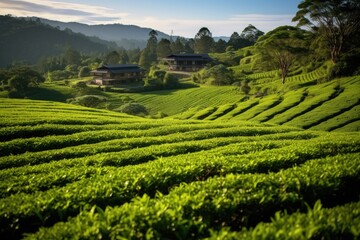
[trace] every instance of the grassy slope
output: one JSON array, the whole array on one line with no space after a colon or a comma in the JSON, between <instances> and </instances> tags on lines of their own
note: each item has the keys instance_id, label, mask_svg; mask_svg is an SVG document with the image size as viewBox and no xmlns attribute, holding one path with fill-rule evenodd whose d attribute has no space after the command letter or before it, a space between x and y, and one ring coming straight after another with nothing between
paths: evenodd
<instances>
[{"instance_id":1,"label":"grassy slope","mask_svg":"<svg viewBox=\"0 0 360 240\"><path fill-rule=\"evenodd\" d=\"M289 126L279 126L238 121L156 120L145 119L112 112L47 101L0 99L1 134L0 153L0 234L6 238L17 238L25 232L39 232L27 237L45 239L68 238L98 238L100 231L104 238L121 234L124 238L144 238L150 229L163 238L176 238L176 234L185 238L197 238L209 236L210 230L221 230L221 225L231 226L234 231L268 221L278 211L287 210L290 215L297 210L306 210L305 203L312 204L319 198L327 208L351 201L358 201L359 190L349 186L360 181L359 163L360 139L358 133L334 133L307 131ZM95 205L104 208L111 205L106 211L91 209ZM324 175L322 169L333 169L328 174ZM165 230L172 224L173 231ZM207 213L211 208L214 214ZM39 231L41 225L47 226ZM270 190L272 195L265 195ZM323 182L315 181L321 178Z\"/></svg>"},{"instance_id":2,"label":"grassy slope","mask_svg":"<svg viewBox=\"0 0 360 240\"><path fill-rule=\"evenodd\" d=\"M288 83L284 86L275 78L271 81L261 82L270 76L273 72L253 74L248 76L253 77L253 90L257 85L263 89L273 87L277 93L260 98L254 98L251 94L248 100L235 86L203 86L196 88L177 90L169 90L140 93L131 93L123 94L107 92L100 93L108 97L112 105L116 106L124 96L142 104L147 107L152 115L162 112L173 118L203 120L249 120L257 122L277 124L284 124L308 129L334 131L357 131L359 127L359 98L357 93L360 92L360 76L338 79L320 84L314 83L314 79L318 78L322 70L317 69L313 72L291 77ZM33 92L31 98L36 99L51 99L55 101L64 101L74 93L74 88L53 84L44 84L42 88Z\"/></svg>"},{"instance_id":3,"label":"grassy slope","mask_svg":"<svg viewBox=\"0 0 360 240\"><path fill-rule=\"evenodd\" d=\"M226 86L228 87L221 87L203 86L199 88L195 88L180 90L169 90L152 92L148 92L136 94L128 94L129 97L140 103L144 105L150 109L152 114L156 114L158 112L162 112L168 115L173 115L187 110L195 107L200 108L204 108L212 106L216 106L228 103L234 103L239 101L243 96L242 94L236 91L234 87ZM116 93L111 96L116 96Z\"/></svg>"},{"instance_id":4,"label":"grassy slope","mask_svg":"<svg viewBox=\"0 0 360 240\"><path fill-rule=\"evenodd\" d=\"M290 125L307 129L322 130L330 130L343 129L349 131L357 131L360 126L356 123L359 119L359 109L360 99L357 93L360 92L360 76L338 79L321 84L309 84L309 86L302 87L303 82L298 83L297 87L290 86L296 90L288 90L260 98L255 98L251 97L246 101L230 101L225 104L209 105L204 109L194 108L172 117L183 119L194 118L192 119L225 120L248 120L258 122ZM306 75L309 82L314 80ZM207 95L211 98L211 94Z\"/></svg>"}]
</instances>

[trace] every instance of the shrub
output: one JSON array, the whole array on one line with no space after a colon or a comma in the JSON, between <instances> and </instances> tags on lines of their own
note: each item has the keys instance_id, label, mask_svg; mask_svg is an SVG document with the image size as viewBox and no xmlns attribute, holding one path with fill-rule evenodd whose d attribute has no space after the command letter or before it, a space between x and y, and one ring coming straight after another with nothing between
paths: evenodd
<instances>
[{"instance_id":1,"label":"shrub","mask_svg":"<svg viewBox=\"0 0 360 240\"><path fill-rule=\"evenodd\" d=\"M229 85L232 83L233 79L233 75L232 71L227 68L222 64L221 64L213 67L208 70L206 75L210 76L212 78L209 83L212 85Z\"/></svg>"},{"instance_id":2,"label":"shrub","mask_svg":"<svg viewBox=\"0 0 360 240\"><path fill-rule=\"evenodd\" d=\"M251 89L249 85L248 86L248 82L249 81L245 80L241 82L241 88L240 86L241 91L245 94L249 94L249 93Z\"/></svg>"},{"instance_id":3,"label":"shrub","mask_svg":"<svg viewBox=\"0 0 360 240\"><path fill-rule=\"evenodd\" d=\"M66 102L72 103L70 104L75 104L87 107L91 107L96 108L94 107L99 107L99 105L106 102L108 100L105 97L96 95L85 95L83 96L82 96L70 99Z\"/></svg>"},{"instance_id":4,"label":"shrub","mask_svg":"<svg viewBox=\"0 0 360 240\"><path fill-rule=\"evenodd\" d=\"M142 105L138 103L134 102L129 102L131 103L126 103L120 107L114 110L120 112L132 115L139 115L137 116L147 115L148 113L147 109Z\"/></svg>"},{"instance_id":5,"label":"shrub","mask_svg":"<svg viewBox=\"0 0 360 240\"><path fill-rule=\"evenodd\" d=\"M330 80L339 77L349 76L356 75L360 74L360 69L359 65L360 59L360 50L358 50L353 52L349 53L343 55L335 65L330 69L329 78Z\"/></svg>"},{"instance_id":6,"label":"shrub","mask_svg":"<svg viewBox=\"0 0 360 240\"><path fill-rule=\"evenodd\" d=\"M51 81L55 81L71 78L72 74L72 73L68 71L56 70L55 71L49 72L48 71L47 77L48 79L47 80L51 82Z\"/></svg>"},{"instance_id":7,"label":"shrub","mask_svg":"<svg viewBox=\"0 0 360 240\"><path fill-rule=\"evenodd\" d=\"M85 67L81 67L79 72L78 75L79 78L84 77L90 76L90 73L91 69L87 66L83 66Z\"/></svg>"},{"instance_id":8,"label":"shrub","mask_svg":"<svg viewBox=\"0 0 360 240\"><path fill-rule=\"evenodd\" d=\"M15 89L13 89L9 91L8 96L10 98L23 98L25 97L25 93L22 91Z\"/></svg>"},{"instance_id":9,"label":"shrub","mask_svg":"<svg viewBox=\"0 0 360 240\"><path fill-rule=\"evenodd\" d=\"M168 72L164 75L163 82L164 86L169 87L175 86L179 83L178 78L174 75Z\"/></svg>"}]
</instances>

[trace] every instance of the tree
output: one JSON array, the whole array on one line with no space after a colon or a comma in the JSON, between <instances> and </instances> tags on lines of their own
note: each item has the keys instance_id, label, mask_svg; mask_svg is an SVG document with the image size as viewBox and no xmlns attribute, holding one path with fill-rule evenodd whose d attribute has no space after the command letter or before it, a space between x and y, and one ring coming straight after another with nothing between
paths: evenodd
<instances>
[{"instance_id":1,"label":"tree","mask_svg":"<svg viewBox=\"0 0 360 240\"><path fill-rule=\"evenodd\" d=\"M204 27L199 30L195 37L195 44L194 49L196 53L209 53L214 43L214 39L212 38L212 34L209 30L208 28Z\"/></svg>"},{"instance_id":2,"label":"tree","mask_svg":"<svg viewBox=\"0 0 360 240\"><path fill-rule=\"evenodd\" d=\"M129 62L132 63L138 63L140 58L141 52L139 48L134 48L136 49L132 49L128 50Z\"/></svg>"},{"instance_id":3,"label":"tree","mask_svg":"<svg viewBox=\"0 0 360 240\"><path fill-rule=\"evenodd\" d=\"M144 116L148 114L148 112L145 106L141 105L140 103L134 102L129 102L131 103L127 103L114 110L116 111L120 111L120 112L132 115L137 115Z\"/></svg>"},{"instance_id":4,"label":"tree","mask_svg":"<svg viewBox=\"0 0 360 240\"><path fill-rule=\"evenodd\" d=\"M178 85L179 81L177 80L179 80L175 75L170 73L171 72L167 72L164 76L163 81L163 85L166 87L173 87L177 85Z\"/></svg>"},{"instance_id":5,"label":"tree","mask_svg":"<svg viewBox=\"0 0 360 240\"><path fill-rule=\"evenodd\" d=\"M263 61L269 64L271 68L275 68L280 70L281 80L284 85L287 75L288 76L290 69L295 63L295 61L300 62L308 53L310 42L311 37L311 33L296 27L288 26L283 26L275 29L269 32L258 41L256 45L258 50L259 50Z\"/></svg>"},{"instance_id":6,"label":"tree","mask_svg":"<svg viewBox=\"0 0 360 240\"><path fill-rule=\"evenodd\" d=\"M91 69L87 66L84 66L80 68L78 75L79 78L90 76Z\"/></svg>"},{"instance_id":7,"label":"tree","mask_svg":"<svg viewBox=\"0 0 360 240\"><path fill-rule=\"evenodd\" d=\"M157 55L156 50L158 42L157 37L158 34L157 33L155 30L151 30L149 33L149 39L148 39L146 48L148 49L150 56L150 58L152 62L156 62L157 60Z\"/></svg>"},{"instance_id":8,"label":"tree","mask_svg":"<svg viewBox=\"0 0 360 240\"><path fill-rule=\"evenodd\" d=\"M217 53L221 53L225 52L227 45L226 41L222 40L224 39L220 39L214 44L213 51Z\"/></svg>"},{"instance_id":9,"label":"tree","mask_svg":"<svg viewBox=\"0 0 360 240\"><path fill-rule=\"evenodd\" d=\"M251 89L251 88L248 84L249 81L246 79L241 82L241 86L240 88L243 93L247 95L250 93Z\"/></svg>"},{"instance_id":10,"label":"tree","mask_svg":"<svg viewBox=\"0 0 360 240\"><path fill-rule=\"evenodd\" d=\"M75 97L77 98L68 99L67 101L72 104L76 104L87 107L95 108L104 103L107 101L107 98L97 95L83 95L85 96Z\"/></svg>"},{"instance_id":11,"label":"tree","mask_svg":"<svg viewBox=\"0 0 360 240\"><path fill-rule=\"evenodd\" d=\"M119 63L121 64L125 64L129 63L129 57L126 50L123 48L122 47L119 51Z\"/></svg>"},{"instance_id":12,"label":"tree","mask_svg":"<svg viewBox=\"0 0 360 240\"><path fill-rule=\"evenodd\" d=\"M150 68L152 62L152 58L150 52L151 51L147 48L145 48L141 53L139 61L139 65L142 67L147 69Z\"/></svg>"},{"instance_id":13,"label":"tree","mask_svg":"<svg viewBox=\"0 0 360 240\"><path fill-rule=\"evenodd\" d=\"M139 65L145 68L149 68L150 67L152 63L157 61L157 55L156 51L157 45L157 32L153 30L152 29L149 33L149 38L146 46L141 53L139 63Z\"/></svg>"},{"instance_id":14,"label":"tree","mask_svg":"<svg viewBox=\"0 0 360 240\"><path fill-rule=\"evenodd\" d=\"M231 70L224 65L223 64L219 64L209 69L206 74L210 77L210 82L208 82L212 85L230 85L233 81L233 74L232 70Z\"/></svg>"},{"instance_id":15,"label":"tree","mask_svg":"<svg viewBox=\"0 0 360 240\"><path fill-rule=\"evenodd\" d=\"M255 43L260 36L264 35L264 32L263 32L259 30L254 26L250 24L242 31L241 35L241 38L247 40L252 43Z\"/></svg>"},{"instance_id":16,"label":"tree","mask_svg":"<svg viewBox=\"0 0 360 240\"><path fill-rule=\"evenodd\" d=\"M66 65L76 65L80 64L81 60L81 56L79 52L75 50L70 47L66 49L64 54L64 58Z\"/></svg>"},{"instance_id":17,"label":"tree","mask_svg":"<svg viewBox=\"0 0 360 240\"><path fill-rule=\"evenodd\" d=\"M228 46L234 47L233 48L233 49L237 49L239 48L240 36L237 32L234 32L230 37L230 38L228 42Z\"/></svg>"},{"instance_id":18,"label":"tree","mask_svg":"<svg viewBox=\"0 0 360 240\"><path fill-rule=\"evenodd\" d=\"M20 67L15 67L11 68L8 72L4 74L7 78L6 81L11 91L15 91L20 93L21 97L25 95L25 91L30 87L37 87L40 83L45 81L44 77L43 77L37 72L26 66L18 66Z\"/></svg>"},{"instance_id":19,"label":"tree","mask_svg":"<svg viewBox=\"0 0 360 240\"><path fill-rule=\"evenodd\" d=\"M120 60L120 57L118 52L116 51L112 51L106 55L104 61L107 64L118 64Z\"/></svg>"},{"instance_id":20,"label":"tree","mask_svg":"<svg viewBox=\"0 0 360 240\"><path fill-rule=\"evenodd\" d=\"M177 54L184 52L184 43L182 43L186 41L186 40L182 38L178 37L177 36L176 40L171 43L171 47L172 53Z\"/></svg>"},{"instance_id":21,"label":"tree","mask_svg":"<svg viewBox=\"0 0 360 240\"><path fill-rule=\"evenodd\" d=\"M359 31L360 25L360 1L356 0L303 0L298 6L298 11L292 21L298 22L298 26L308 26L313 30L318 33L319 37L325 40L328 52L330 53L331 59L335 64L338 60L340 55L349 50L348 43L352 42L352 41Z\"/></svg>"},{"instance_id":22,"label":"tree","mask_svg":"<svg viewBox=\"0 0 360 240\"><path fill-rule=\"evenodd\" d=\"M156 52L157 50L157 56L161 58L165 57L171 54L172 52L171 48L171 44L170 40L164 38L160 40L157 46Z\"/></svg>"}]
</instances>

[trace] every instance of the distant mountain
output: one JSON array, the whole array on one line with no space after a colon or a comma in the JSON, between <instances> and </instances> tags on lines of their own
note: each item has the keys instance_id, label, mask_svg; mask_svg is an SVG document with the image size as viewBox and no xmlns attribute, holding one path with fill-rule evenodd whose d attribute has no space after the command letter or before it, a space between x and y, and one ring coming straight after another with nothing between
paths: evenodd
<instances>
[{"instance_id":1,"label":"distant mountain","mask_svg":"<svg viewBox=\"0 0 360 240\"><path fill-rule=\"evenodd\" d=\"M0 16L0 66L5 66L10 64L15 61L22 61L30 63L36 63L41 57L54 56L62 54L66 48L70 47L80 52L88 54L106 52L110 48L116 47L116 43L112 43L96 38L90 38L82 34L76 33L69 30L62 31L53 27L44 24L38 21L21 18L12 17L7 15L8 16Z\"/></svg>"},{"instance_id":2,"label":"distant mountain","mask_svg":"<svg viewBox=\"0 0 360 240\"><path fill-rule=\"evenodd\" d=\"M145 47L147 41L149 37L149 32L153 29L149 28L145 28L133 25L114 24L98 25L89 25L80 23L72 22L63 22L39 18L40 21L51 26L56 27L62 30L66 29L70 29L74 32L83 34L87 36L95 36L101 39L115 42L119 45L127 49L140 47L141 48ZM170 36L158 30L154 29L158 33L158 38L159 40L163 38L169 39Z\"/></svg>"}]
</instances>

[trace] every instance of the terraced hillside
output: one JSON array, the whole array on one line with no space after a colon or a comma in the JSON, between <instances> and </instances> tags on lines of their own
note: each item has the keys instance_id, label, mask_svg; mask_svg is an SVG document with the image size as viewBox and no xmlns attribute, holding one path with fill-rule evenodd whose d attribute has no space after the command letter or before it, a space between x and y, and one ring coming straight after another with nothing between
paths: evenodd
<instances>
[{"instance_id":1,"label":"terraced hillside","mask_svg":"<svg viewBox=\"0 0 360 240\"><path fill-rule=\"evenodd\" d=\"M289 125L279 126L271 124L239 121L185 120L149 120L103 110L78 107L72 105L43 101L0 99L0 198L0 234L2 239L95 239L199 239L209 237L215 239L245 238L252 239L255 235L265 239L282 237L284 233L295 238L355 238L360 236L360 198L360 136L358 132L346 133L303 130ZM281 97L251 103L241 110L238 105L227 105L212 112L213 119L221 119L237 109L239 119L243 119L241 112L251 111L252 118L282 121L281 114L258 114L254 109L277 108L276 112L284 112L288 107ZM293 97L292 104L298 106L305 101L299 101L317 90L309 88L306 96L300 91ZM320 99L337 98L347 93L347 89L338 88ZM294 114L302 112L304 108L299 108ZM319 100L312 103L319 106Z\"/></svg>"},{"instance_id":2,"label":"terraced hillside","mask_svg":"<svg viewBox=\"0 0 360 240\"><path fill-rule=\"evenodd\" d=\"M299 88L295 90L287 91L282 94L274 94L259 98L251 97L249 100L240 102L233 102L223 105L211 106L201 109L190 109L180 114L175 115L174 118L185 119L198 119L227 121L230 120L244 120L253 121L259 123L272 123L276 124L294 126L306 129L333 131L360 131L360 99L359 95L360 89L360 76L339 79L335 81Z\"/></svg>"}]
</instances>

